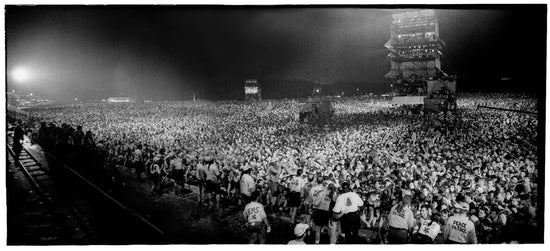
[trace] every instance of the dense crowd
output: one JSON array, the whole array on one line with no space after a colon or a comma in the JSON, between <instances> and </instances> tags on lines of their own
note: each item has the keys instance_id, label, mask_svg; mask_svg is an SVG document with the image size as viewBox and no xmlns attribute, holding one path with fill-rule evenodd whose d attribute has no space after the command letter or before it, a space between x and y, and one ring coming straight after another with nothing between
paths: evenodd
<instances>
[{"instance_id":1,"label":"dense crowd","mask_svg":"<svg viewBox=\"0 0 550 251\"><path fill-rule=\"evenodd\" d=\"M318 244L321 232L328 231L331 243L447 243L460 242L479 243L534 242L526 230L537 229L537 137L538 119L536 115L475 108L480 105L536 111L536 99L521 95L472 94L459 97L457 112L447 114L419 114L391 106L389 100L382 98L340 99L334 101L335 115L330 123L319 125L298 122L299 101L211 102L204 101L116 104L78 104L37 108L29 111L32 116L43 122L34 129L35 139L45 145L70 145L96 149L107 162L135 169L137 178L151 184L153 194L161 194L169 188L181 193L188 184L200 187L199 204L219 210L228 204L238 204L246 208L244 214L252 241L265 242L265 233L271 231L266 212L288 215L291 222L306 221L302 215L311 215L311 228L297 223L295 230L298 244L308 232ZM454 231L463 232L468 234L468 238L459 238Z\"/></svg>"}]
</instances>

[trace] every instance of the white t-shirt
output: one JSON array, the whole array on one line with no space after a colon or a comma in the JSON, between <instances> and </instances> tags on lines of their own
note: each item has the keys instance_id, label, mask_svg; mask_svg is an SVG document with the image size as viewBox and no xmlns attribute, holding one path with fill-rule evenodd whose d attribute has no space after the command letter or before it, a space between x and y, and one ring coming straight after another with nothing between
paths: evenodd
<instances>
[{"instance_id":1,"label":"white t-shirt","mask_svg":"<svg viewBox=\"0 0 550 251\"><path fill-rule=\"evenodd\" d=\"M354 192L348 192L343 194L342 194L337 197L335 205L333 209L333 212L338 213L342 213L346 214L352 212L357 212L359 209L359 207L363 206L364 202L363 201L359 196L359 195Z\"/></svg>"},{"instance_id":2,"label":"white t-shirt","mask_svg":"<svg viewBox=\"0 0 550 251\"><path fill-rule=\"evenodd\" d=\"M240 190L242 194L249 196L251 196L251 193L254 191L255 185L254 179L248 174L244 174L241 178L240 183Z\"/></svg>"},{"instance_id":3,"label":"white t-shirt","mask_svg":"<svg viewBox=\"0 0 550 251\"><path fill-rule=\"evenodd\" d=\"M436 222L431 222L431 224L430 225L430 221L425 221L420 227L418 232L423 235L425 235L429 237L433 240L435 240L435 239L440 232L441 228L441 226Z\"/></svg>"},{"instance_id":4,"label":"white t-shirt","mask_svg":"<svg viewBox=\"0 0 550 251\"><path fill-rule=\"evenodd\" d=\"M243 214L249 223L256 222L261 222L263 219L267 217L264 209L263 205L257 202L250 202L250 203L246 205Z\"/></svg>"},{"instance_id":5,"label":"white t-shirt","mask_svg":"<svg viewBox=\"0 0 550 251\"><path fill-rule=\"evenodd\" d=\"M204 171L206 175L206 180L211 181L217 181L218 179L218 177L217 177L220 173L218 169L216 164L210 164L212 165L207 166L209 165L206 166Z\"/></svg>"},{"instance_id":6,"label":"white t-shirt","mask_svg":"<svg viewBox=\"0 0 550 251\"><path fill-rule=\"evenodd\" d=\"M203 180L205 177L203 176L205 171L205 166L199 163L196 167L196 176L199 180Z\"/></svg>"},{"instance_id":7,"label":"white t-shirt","mask_svg":"<svg viewBox=\"0 0 550 251\"><path fill-rule=\"evenodd\" d=\"M136 149L133 153L133 161L137 162L138 161L143 162L143 154L141 150L140 149Z\"/></svg>"},{"instance_id":8,"label":"white t-shirt","mask_svg":"<svg viewBox=\"0 0 550 251\"><path fill-rule=\"evenodd\" d=\"M321 184L314 187L310 190L309 197L314 208L316 209L328 211L330 206L331 199L328 192L327 188Z\"/></svg>"},{"instance_id":9,"label":"white t-shirt","mask_svg":"<svg viewBox=\"0 0 550 251\"><path fill-rule=\"evenodd\" d=\"M316 182L307 182L304 187L303 189L304 195L305 198L306 196L306 203L308 203L310 198L309 199L311 189L316 185Z\"/></svg>"},{"instance_id":10,"label":"white t-shirt","mask_svg":"<svg viewBox=\"0 0 550 251\"><path fill-rule=\"evenodd\" d=\"M170 165L171 169L178 170L179 170L183 169L182 160L178 158L175 158L170 161Z\"/></svg>"},{"instance_id":11,"label":"white t-shirt","mask_svg":"<svg viewBox=\"0 0 550 251\"><path fill-rule=\"evenodd\" d=\"M269 172L269 176L272 182L277 182L279 181L279 177L281 173L281 168L270 167L268 171Z\"/></svg>"},{"instance_id":12,"label":"white t-shirt","mask_svg":"<svg viewBox=\"0 0 550 251\"><path fill-rule=\"evenodd\" d=\"M396 210L399 205L398 203L391 208L388 218L390 228L391 227L402 229L410 230L413 226L414 228L415 220L412 211L409 206L406 206L402 208L404 209L400 211Z\"/></svg>"},{"instance_id":13,"label":"white t-shirt","mask_svg":"<svg viewBox=\"0 0 550 251\"><path fill-rule=\"evenodd\" d=\"M306 182L303 178L299 177L294 177L291 181L289 187L291 191L295 192L299 192L301 193L306 183Z\"/></svg>"},{"instance_id":14,"label":"white t-shirt","mask_svg":"<svg viewBox=\"0 0 550 251\"><path fill-rule=\"evenodd\" d=\"M448 219L447 224L445 228L447 239L457 242L462 243L466 243L477 244L477 239L474 224L466 216L462 215L453 216Z\"/></svg>"}]
</instances>

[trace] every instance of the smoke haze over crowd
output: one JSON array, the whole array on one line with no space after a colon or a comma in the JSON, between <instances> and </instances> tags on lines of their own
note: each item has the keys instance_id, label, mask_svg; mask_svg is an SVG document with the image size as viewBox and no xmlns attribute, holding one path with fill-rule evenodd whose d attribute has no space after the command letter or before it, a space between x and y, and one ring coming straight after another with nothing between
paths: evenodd
<instances>
[{"instance_id":1,"label":"smoke haze over crowd","mask_svg":"<svg viewBox=\"0 0 550 251\"><path fill-rule=\"evenodd\" d=\"M292 79L303 79L325 84L356 82L366 91L382 92L389 89L384 76L389 70L388 50L384 46L390 35L391 14L403 11L368 7L323 8L156 6L6 6L6 37L8 89L36 92L52 98L78 97L84 99L100 99L111 96L130 96L142 99L190 99L195 92L199 97L222 99L241 98L243 79L249 78L285 80ZM543 4L519 7L483 6L481 10L467 9L436 10L440 23L440 37L447 42L443 60L443 70L459 77L459 91L491 91L503 89L533 91L544 85L546 64L546 8ZM24 67L31 75L25 83L14 83L9 73L18 67ZM523 82L521 89L514 87ZM505 76L509 81L500 81Z\"/></svg>"}]
</instances>

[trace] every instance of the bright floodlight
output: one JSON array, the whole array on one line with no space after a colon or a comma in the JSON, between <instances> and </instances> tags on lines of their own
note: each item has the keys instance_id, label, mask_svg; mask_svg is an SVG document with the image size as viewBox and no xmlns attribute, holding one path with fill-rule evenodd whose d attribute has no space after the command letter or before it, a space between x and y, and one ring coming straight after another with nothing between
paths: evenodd
<instances>
[{"instance_id":1,"label":"bright floodlight","mask_svg":"<svg viewBox=\"0 0 550 251\"><path fill-rule=\"evenodd\" d=\"M16 67L12 72L12 78L17 82L21 83L25 82L30 79L30 74L28 70L22 67Z\"/></svg>"}]
</instances>

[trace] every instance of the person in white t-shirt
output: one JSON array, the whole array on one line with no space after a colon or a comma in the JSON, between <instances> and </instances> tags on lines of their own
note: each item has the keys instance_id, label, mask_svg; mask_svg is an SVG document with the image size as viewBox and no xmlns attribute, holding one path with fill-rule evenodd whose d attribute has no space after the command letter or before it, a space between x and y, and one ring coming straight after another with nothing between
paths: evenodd
<instances>
[{"instance_id":1,"label":"person in white t-shirt","mask_svg":"<svg viewBox=\"0 0 550 251\"><path fill-rule=\"evenodd\" d=\"M309 225L303 223L299 223L295 226L294 230L294 234L296 237L296 239L292 240L291 240L286 244L291 245L305 245L304 239L306 235Z\"/></svg>"},{"instance_id":2,"label":"person in white t-shirt","mask_svg":"<svg viewBox=\"0 0 550 251\"><path fill-rule=\"evenodd\" d=\"M342 185L343 193L338 196L335 205L333 209L333 218L340 221L340 226L342 231L345 235L345 242L349 244L357 243L358 239L358 232L360 225L360 215L359 213L362 209L364 203L358 194L352 191L349 184L345 181Z\"/></svg>"},{"instance_id":3,"label":"person in white t-shirt","mask_svg":"<svg viewBox=\"0 0 550 251\"><path fill-rule=\"evenodd\" d=\"M301 176L302 176L303 171L302 169L298 169L295 177L291 180L289 185L290 193L290 197L288 203L289 208L290 206L291 222L294 222L297 213L297 209L299 208L302 201L301 200L303 190L305 186L306 182Z\"/></svg>"},{"instance_id":4,"label":"person in white t-shirt","mask_svg":"<svg viewBox=\"0 0 550 251\"><path fill-rule=\"evenodd\" d=\"M411 195L404 195L402 201L391 208L388 218L389 228L389 233L388 238L390 244L406 244L408 237L408 233L411 232L415 224L415 220L413 212L410 208L411 200Z\"/></svg>"},{"instance_id":5,"label":"person in white t-shirt","mask_svg":"<svg viewBox=\"0 0 550 251\"><path fill-rule=\"evenodd\" d=\"M221 173L220 172L212 157L208 156L206 160L206 165L204 170L206 177L205 194L209 201L209 206L216 206L216 209L219 209L220 191L220 184L219 177Z\"/></svg>"},{"instance_id":6,"label":"person in white t-shirt","mask_svg":"<svg viewBox=\"0 0 550 251\"><path fill-rule=\"evenodd\" d=\"M330 239L329 243L332 244L336 244L341 232L340 224L339 220L334 220L332 217L328 222L328 227ZM331 199L329 208L329 212L331 212L335 205L338 196L338 192L336 188L335 184L327 180L327 185L328 195L330 199Z\"/></svg>"},{"instance_id":7,"label":"person in white t-shirt","mask_svg":"<svg viewBox=\"0 0 550 251\"><path fill-rule=\"evenodd\" d=\"M428 221L429 223L430 219L429 214L430 206L426 204L422 204L420 208L420 213L419 217L417 217L413 230L412 235L416 235L422 225L423 224Z\"/></svg>"},{"instance_id":8,"label":"person in white t-shirt","mask_svg":"<svg viewBox=\"0 0 550 251\"><path fill-rule=\"evenodd\" d=\"M248 204L251 200L251 196L253 191L255 191L255 182L251 175L250 176L251 168L249 165L245 165L242 169L242 175L240 181L239 180L240 185L241 199L244 205Z\"/></svg>"},{"instance_id":9,"label":"person in white t-shirt","mask_svg":"<svg viewBox=\"0 0 550 251\"><path fill-rule=\"evenodd\" d=\"M310 173L307 178L306 183L303 188L302 191L302 197L301 201L303 201L302 205L305 212L306 213L311 214L309 211L311 205L310 204L311 200L310 196L310 192L311 188L312 188L318 184L316 181L314 173ZM298 212L301 212L300 208L298 208Z\"/></svg>"},{"instance_id":10,"label":"person in white t-shirt","mask_svg":"<svg viewBox=\"0 0 550 251\"><path fill-rule=\"evenodd\" d=\"M264 244L266 241L266 233L269 233L271 230L265 211L264 206L258 202L259 197L260 195L259 191L254 191L251 195L252 201L245 206L243 213L243 215L246 221L246 225L249 235L249 244L255 244L259 240L260 244Z\"/></svg>"},{"instance_id":11,"label":"person in white t-shirt","mask_svg":"<svg viewBox=\"0 0 550 251\"><path fill-rule=\"evenodd\" d=\"M182 157L182 153L181 152L177 154L169 161L171 175L173 178L176 184L176 189L177 187L176 193L179 193L184 187L184 170Z\"/></svg>"},{"instance_id":12,"label":"person in white t-shirt","mask_svg":"<svg viewBox=\"0 0 550 251\"><path fill-rule=\"evenodd\" d=\"M320 240L321 232L322 228L327 226L331 216L329 209L330 208L331 198L323 176L317 176L317 185L310 189L308 198L312 211L312 215L313 221L315 225L314 229L315 233L315 244L319 244Z\"/></svg>"},{"instance_id":13,"label":"person in white t-shirt","mask_svg":"<svg viewBox=\"0 0 550 251\"><path fill-rule=\"evenodd\" d=\"M206 168L204 164L204 159L201 158L199 161L201 161L197 164L196 169L196 175L198 182L198 187L199 193L198 200L199 205L203 203L204 198L203 193L204 195L204 188L206 181L206 177L205 170Z\"/></svg>"},{"instance_id":14,"label":"person in white t-shirt","mask_svg":"<svg viewBox=\"0 0 550 251\"><path fill-rule=\"evenodd\" d=\"M441 218L438 212L432 215L431 220L426 220L422 221L416 234L413 239L413 244L434 244L437 237L441 235L442 229L440 224Z\"/></svg>"},{"instance_id":15,"label":"person in white t-shirt","mask_svg":"<svg viewBox=\"0 0 550 251\"><path fill-rule=\"evenodd\" d=\"M283 192L284 191L279 191L279 184L280 186L279 180L282 170L279 163L273 163L269 168L267 174L268 172L268 202L272 207L276 207L277 201L277 197L279 193Z\"/></svg>"},{"instance_id":16,"label":"person in white t-shirt","mask_svg":"<svg viewBox=\"0 0 550 251\"><path fill-rule=\"evenodd\" d=\"M468 219L467 214L469 211L469 206L466 202L463 202L455 204L455 209L457 213L449 218L445 227L444 232L444 238L447 244L477 244L477 239L475 229L473 222Z\"/></svg>"}]
</instances>

